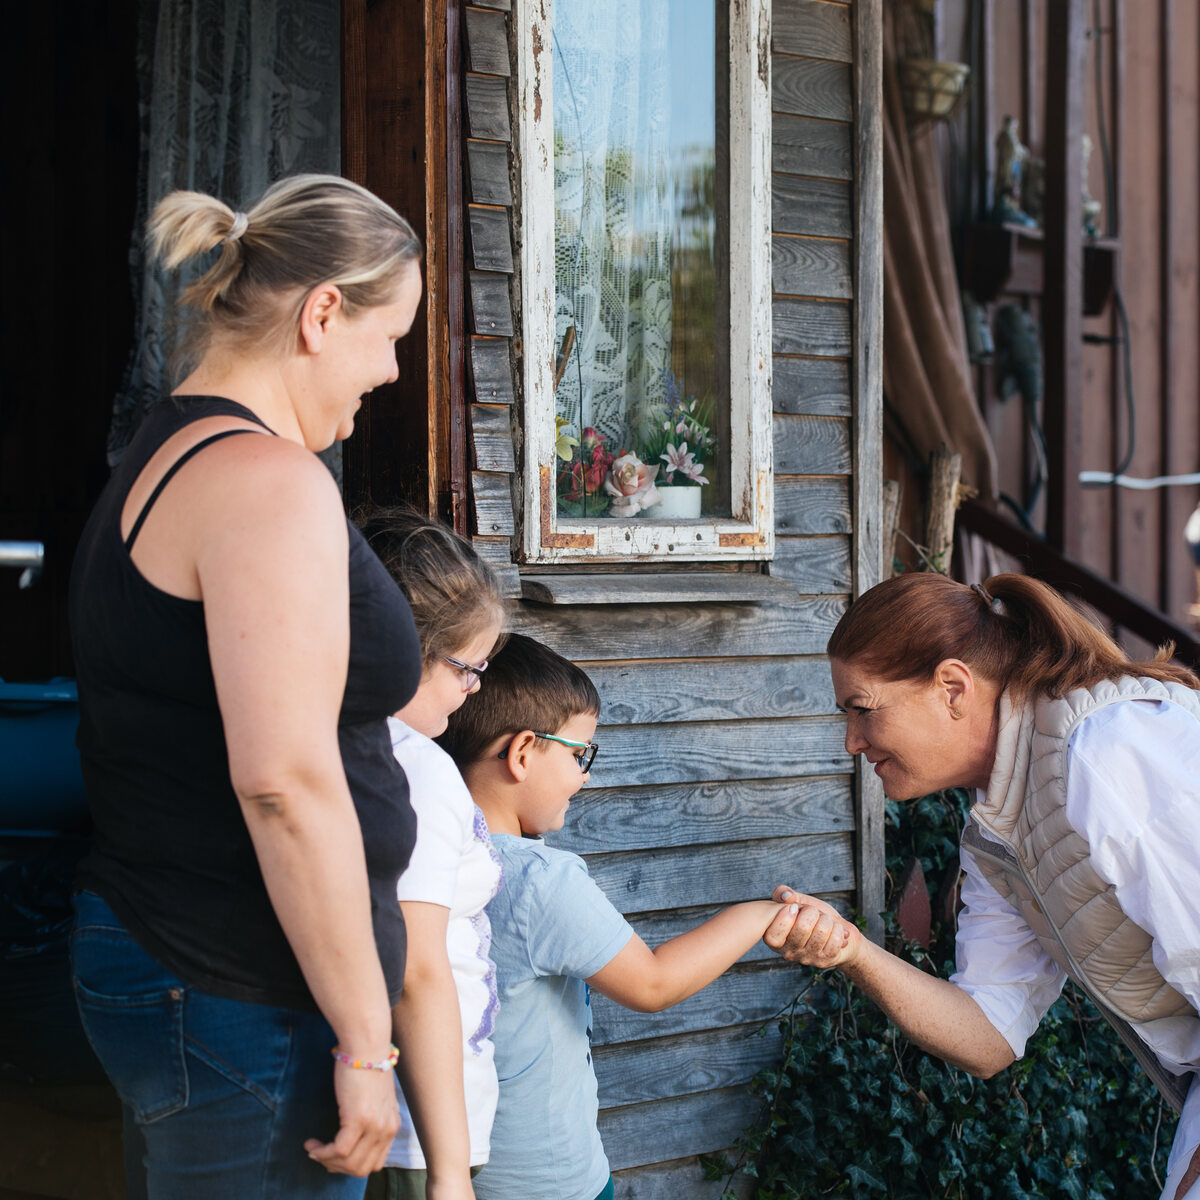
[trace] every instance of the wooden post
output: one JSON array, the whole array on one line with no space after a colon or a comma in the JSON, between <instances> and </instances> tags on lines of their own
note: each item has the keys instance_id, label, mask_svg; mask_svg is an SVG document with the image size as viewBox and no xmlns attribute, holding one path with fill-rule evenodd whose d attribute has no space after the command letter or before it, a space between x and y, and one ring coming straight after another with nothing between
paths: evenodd
<instances>
[{"instance_id":1,"label":"wooden post","mask_svg":"<svg viewBox=\"0 0 1200 1200\"><path fill-rule=\"evenodd\" d=\"M1046 536L1049 542L1073 558L1079 558L1082 544L1080 471L1082 430L1082 272L1081 139L1084 129L1082 78L1085 36L1083 0L1053 0L1047 6L1047 91L1045 245L1043 318L1045 367L1044 422L1048 461Z\"/></svg>"},{"instance_id":2,"label":"wooden post","mask_svg":"<svg viewBox=\"0 0 1200 1200\"><path fill-rule=\"evenodd\" d=\"M926 515L925 543L930 561L935 569L946 575L950 573L955 520L961 472L961 456L943 446L930 455L930 484Z\"/></svg>"},{"instance_id":3,"label":"wooden post","mask_svg":"<svg viewBox=\"0 0 1200 1200\"><path fill-rule=\"evenodd\" d=\"M1174 302L1175 272L1175 214L1172 173L1177 168L1173 158L1174 106L1175 75L1173 70L1172 49L1175 25L1171 0L1160 0L1160 69L1159 78L1160 146L1159 188L1160 198L1159 241L1160 326L1159 351L1160 428L1159 433L1160 470L1163 475L1172 474L1176 438ZM1177 532L1171 528L1172 496L1170 488L1161 488L1158 497L1158 560L1157 601L1160 611L1170 613L1177 560Z\"/></svg>"},{"instance_id":4,"label":"wooden post","mask_svg":"<svg viewBox=\"0 0 1200 1200\"><path fill-rule=\"evenodd\" d=\"M883 105L882 82L883 46L883 0L858 0L852 11L857 52L855 58L855 252L853 389L855 438L853 503L855 543L854 592L857 596L881 580L887 543L880 544L880 488L882 476L883 407L882 403L883 237ZM854 767L858 810L856 865L859 905L869 937L882 944L885 870L884 839L884 796L881 782L861 755L856 757Z\"/></svg>"}]
</instances>

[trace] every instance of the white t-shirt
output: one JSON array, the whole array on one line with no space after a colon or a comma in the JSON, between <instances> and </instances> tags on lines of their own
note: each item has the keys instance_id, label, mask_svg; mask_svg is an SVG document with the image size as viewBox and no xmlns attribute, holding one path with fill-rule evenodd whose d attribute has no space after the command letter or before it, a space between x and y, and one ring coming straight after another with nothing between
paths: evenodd
<instances>
[{"instance_id":1,"label":"white t-shirt","mask_svg":"<svg viewBox=\"0 0 1200 1200\"><path fill-rule=\"evenodd\" d=\"M1066 820L1089 844L1093 869L1114 889L1121 910L1151 936L1153 961L1165 979L1200 1012L1200 725L1185 709L1165 701L1131 700L1108 705L1079 723L1068 745ZM962 848L964 880L956 946L958 968L951 980L974 998L1018 1058L1067 978L1045 951L1014 905L1000 896L983 875L970 851ZM1188 1018L1171 1018L1132 1026L1169 1071L1200 1073L1200 1024ZM1200 1087L1194 1078L1178 1127L1168 1167L1173 1179L1200 1142ZM1173 1185L1163 1195L1174 1197Z\"/></svg>"},{"instance_id":2,"label":"white t-shirt","mask_svg":"<svg viewBox=\"0 0 1200 1200\"><path fill-rule=\"evenodd\" d=\"M499 1093L491 1037L498 1008L495 969L489 957L491 930L485 907L501 888L501 867L482 813L475 805L453 760L433 741L392 717L388 720L394 754L405 770L418 823L417 839L411 859L397 886L398 900L436 904L448 908L447 950L459 1000L463 1037L464 1087L471 1146L471 1166L488 1162L490 1137ZM424 1169L426 1164L403 1094L397 1081L402 1123L387 1158L387 1166Z\"/></svg>"}]
</instances>

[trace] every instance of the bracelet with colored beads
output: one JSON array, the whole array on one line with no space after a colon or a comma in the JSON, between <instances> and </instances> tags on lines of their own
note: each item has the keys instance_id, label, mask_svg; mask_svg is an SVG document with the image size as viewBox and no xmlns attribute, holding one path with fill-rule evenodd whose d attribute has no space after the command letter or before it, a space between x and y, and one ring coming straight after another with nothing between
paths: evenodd
<instances>
[{"instance_id":1,"label":"bracelet with colored beads","mask_svg":"<svg viewBox=\"0 0 1200 1200\"><path fill-rule=\"evenodd\" d=\"M334 1059L354 1069L365 1070L388 1071L394 1069L399 1057L399 1049L394 1045L390 1046L387 1059L379 1062L373 1062L354 1058L342 1052L339 1046L335 1045L331 1052Z\"/></svg>"}]
</instances>

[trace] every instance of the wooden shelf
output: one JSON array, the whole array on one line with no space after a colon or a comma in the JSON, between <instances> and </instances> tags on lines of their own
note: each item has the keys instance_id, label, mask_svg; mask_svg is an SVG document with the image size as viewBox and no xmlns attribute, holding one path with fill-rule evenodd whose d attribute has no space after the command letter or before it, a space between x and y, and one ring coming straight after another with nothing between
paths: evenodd
<instances>
[{"instance_id":1,"label":"wooden shelf","mask_svg":"<svg viewBox=\"0 0 1200 1200\"><path fill-rule=\"evenodd\" d=\"M521 599L541 604L566 605L593 604L650 604L718 602L760 602L796 598L796 584L780 578L741 572L696 572L661 574L610 574L598 573L521 575Z\"/></svg>"},{"instance_id":2,"label":"wooden shelf","mask_svg":"<svg viewBox=\"0 0 1200 1200\"><path fill-rule=\"evenodd\" d=\"M1044 252L1045 236L1042 229L1010 224L980 224L968 227L964 250L964 284L979 303L989 303L1004 294L1028 296L1042 294L1044 282ZM1086 239L1083 244L1083 311L1086 316L1097 316L1107 304L1112 291L1118 240L1110 238Z\"/></svg>"}]
</instances>

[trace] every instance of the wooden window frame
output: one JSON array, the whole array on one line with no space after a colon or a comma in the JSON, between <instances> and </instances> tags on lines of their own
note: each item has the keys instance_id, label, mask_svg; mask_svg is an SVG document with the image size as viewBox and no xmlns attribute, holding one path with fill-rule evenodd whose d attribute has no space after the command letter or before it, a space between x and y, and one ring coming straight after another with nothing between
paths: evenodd
<instances>
[{"instance_id":1,"label":"wooden window frame","mask_svg":"<svg viewBox=\"0 0 1200 1200\"><path fill-rule=\"evenodd\" d=\"M554 278L552 0L520 4L514 16L518 96L516 116L521 210L519 218L524 411L522 559L541 564L601 561L767 560L774 552L774 492L772 472L771 103L770 5L729 2L729 60L730 443L731 515L673 524L640 517L629 521L559 519L552 471L555 458L553 378L555 290Z\"/></svg>"}]
</instances>

